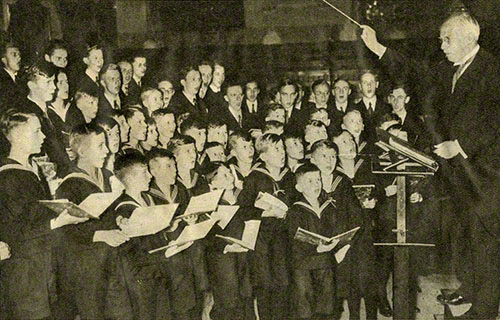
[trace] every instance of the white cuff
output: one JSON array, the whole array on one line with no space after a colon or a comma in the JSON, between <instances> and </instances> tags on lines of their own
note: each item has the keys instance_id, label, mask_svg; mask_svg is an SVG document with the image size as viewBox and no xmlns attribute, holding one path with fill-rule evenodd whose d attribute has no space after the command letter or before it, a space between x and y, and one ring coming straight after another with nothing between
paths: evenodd
<instances>
[{"instance_id":1,"label":"white cuff","mask_svg":"<svg viewBox=\"0 0 500 320\"><path fill-rule=\"evenodd\" d=\"M464 159L467 159L468 157L464 150L462 148L458 141L459 140L454 140L455 143L459 150L460 155L461 154Z\"/></svg>"}]
</instances>

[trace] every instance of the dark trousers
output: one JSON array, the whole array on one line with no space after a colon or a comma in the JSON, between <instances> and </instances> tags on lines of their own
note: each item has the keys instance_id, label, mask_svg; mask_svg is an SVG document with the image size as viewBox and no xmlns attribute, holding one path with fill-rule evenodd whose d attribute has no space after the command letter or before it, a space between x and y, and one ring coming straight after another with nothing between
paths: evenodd
<instances>
[{"instance_id":1,"label":"dark trousers","mask_svg":"<svg viewBox=\"0 0 500 320\"><path fill-rule=\"evenodd\" d=\"M461 277L462 285L458 291L459 294L471 300L472 304L471 312L479 319L495 319L498 313L500 296L500 282L499 278L500 270L500 244L498 234L495 235L486 230L482 222L473 210L479 210L482 208L473 208L470 216L470 222L467 230L469 249L469 263Z\"/></svg>"},{"instance_id":2,"label":"dark trousers","mask_svg":"<svg viewBox=\"0 0 500 320\"><path fill-rule=\"evenodd\" d=\"M214 306L211 314L214 319L230 320L245 319L254 319L253 304L249 270L248 257L247 253L229 253L225 254L212 252L206 256L209 268L211 286L214 299Z\"/></svg>"},{"instance_id":3,"label":"dark trousers","mask_svg":"<svg viewBox=\"0 0 500 320\"><path fill-rule=\"evenodd\" d=\"M288 277L287 236L285 230L267 229L261 227L256 245L256 249L251 255L251 268L253 275L252 281L257 299L260 319L264 320L271 319L288 319L288 314L289 310L288 303Z\"/></svg>"},{"instance_id":4,"label":"dark trousers","mask_svg":"<svg viewBox=\"0 0 500 320\"><path fill-rule=\"evenodd\" d=\"M291 289L292 303L294 311L293 314L299 319L303 319L310 318L314 315L328 315L333 314L335 292L334 287L334 274L332 268L317 269L311 270L294 268L292 278L292 285Z\"/></svg>"}]
</instances>

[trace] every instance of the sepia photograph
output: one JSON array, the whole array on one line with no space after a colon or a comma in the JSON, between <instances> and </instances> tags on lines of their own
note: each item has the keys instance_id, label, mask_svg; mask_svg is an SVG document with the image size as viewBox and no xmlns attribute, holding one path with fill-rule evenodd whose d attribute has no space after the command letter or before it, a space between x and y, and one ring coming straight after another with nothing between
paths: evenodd
<instances>
[{"instance_id":1,"label":"sepia photograph","mask_svg":"<svg viewBox=\"0 0 500 320\"><path fill-rule=\"evenodd\" d=\"M500 320L500 21L500 0L0 0L0 320Z\"/></svg>"}]
</instances>

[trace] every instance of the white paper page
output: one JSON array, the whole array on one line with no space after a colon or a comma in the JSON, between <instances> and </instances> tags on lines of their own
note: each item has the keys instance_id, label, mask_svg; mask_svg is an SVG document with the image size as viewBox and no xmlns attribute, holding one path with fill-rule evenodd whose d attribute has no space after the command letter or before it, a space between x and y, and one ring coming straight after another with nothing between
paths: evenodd
<instances>
[{"instance_id":1,"label":"white paper page","mask_svg":"<svg viewBox=\"0 0 500 320\"><path fill-rule=\"evenodd\" d=\"M246 247L250 248L251 250L255 250L255 247L261 222L260 220L251 220L249 221L245 221L245 227L242 236L242 242L245 243Z\"/></svg>"},{"instance_id":2,"label":"white paper page","mask_svg":"<svg viewBox=\"0 0 500 320\"><path fill-rule=\"evenodd\" d=\"M203 212L210 212L216 209L220 199L224 190L216 190L198 196L192 197L183 215L184 216L189 216L187 215Z\"/></svg>"},{"instance_id":3,"label":"white paper page","mask_svg":"<svg viewBox=\"0 0 500 320\"><path fill-rule=\"evenodd\" d=\"M256 207L265 210L267 210L273 207L276 207L284 211L288 210L288 206L283 202L279 199L273 196L266 192L259 192L259 193L256 200L254 204L255 206Z\"/></svg>"},{"instance_id":4,"label":"white paper page","mask_svg":"<svg viewBox=\"0 0 500 320\"><path fill-rule=\"evenodd\" d=\"M90 195L84 200L79 204L79 207L91 215L97 218L120 196L120 193L106 192L108 193L94 193Z\"/></svg>"},{"instance_id":5,"label":"white paper page","mask_svg":"<svg viewBox=\"0 0 500 320\"><path fill-rule=\"evenodd\" d=\"M122 230L130 237L136 237L154 234L168 227L179 204L169 204L167 205L162 205L147 207L140 207L134 210L128 221L128 226Z\"/></svg>"},{"instance_id":6,"label":"white paper page","mask_svg":"<svg viewBox=\"0 0 500 320\"><path fill-rule=\"evenodd\" d=\"M219 220L218 225L223 229L227 228L226 227L232 219L239 208L239 206L221 205L219 205L216 211L212 213L211 218L214 219Z\"/></svg>"},{"instance_id":7,"label":"white paper page","mask_svg":"<svg viewBox=\"0 0 500 320\"><path fill-rule=\"evenodd\" d=\"M205 221L191 225L186 226L183 230L178 238L173 242L179 245L187 242L194 241L205 238L206 236L217 221L217 219L210 219Z\"/></svg>"},{"instance_id":8,"label":"white paper page","mask_svg":"<svg viewBox=\"0 0 500 320\"><path fill-rule=\"evenodd\" d=\"M335 253L335 258L337 262L337 263L341 263L344 259L347 253L351 246L350 245L346 245L343 247Z\"/></svg>"}]
</instances>

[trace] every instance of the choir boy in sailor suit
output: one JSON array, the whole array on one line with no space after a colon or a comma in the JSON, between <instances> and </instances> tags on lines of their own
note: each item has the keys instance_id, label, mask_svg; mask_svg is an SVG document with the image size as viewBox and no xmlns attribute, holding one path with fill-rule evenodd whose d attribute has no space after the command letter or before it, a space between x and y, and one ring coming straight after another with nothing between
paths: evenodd
<instances>
[{"instance_id":1,"label":"choir boy in sailor suit","mask_svg":"<svg viewBox=\"0 0 500 320\"><path fill-rule=\"evenodd\" d=\"M157 125L158 135L158 147L163 149L167 149L169 141L172 139L176 131L175 115L166 109L161 109L154 111L151 115Z\"/></svg>"},{"instance_id":2,"label":"choir boy in sailor suit","mask_svg":"<svg viewBox=\"0 0 500 320\"><path fill-rule=\"evenodd\" d=\"M293 239L299 227L306 230L329 238L334 236L335 210L336 212L335 202L329 198L322 190L320 171L314 164L306 163L297 169L295 174L297 182L295 187L300 194L300 198L290 208L286 218L291 251L291 277L292 281L291 288L291 303L294 307L294 313L298 319L328 319L334 312L334 299L335 295L334 278L334 271L335 265L332 261L331 251L335 248L338 242L322 243L317 246Z\"/></svg>"},{"instance_id":3,"label":"choir boy in sailor suit","mask_svg":"<svg viewBox=\"0 0 500 320\"><path fill-rule=\"evenodd\" d=\"M189 196L194 196L209 192L208 184L202 175L195 170L197 156L195 144L195 140L188 136L180 136L171 140L171 144L169 150L174 154L177 165L177 181L185 187L188 192Z\"/></svg>"},{"instance_id":4,"label":"choir boy in sailor suit","mask_svg":"<svg viewBox=\"0 0 500 320\"><path fill-rule=\"evenodd\" d=\"M214 297L214 305L211 316L215 319L229 320L238 319L255 319L250 278L250 266L248 260L248 249L236 243L230 244L214 235L228 236L237 239L241 239L245 228L245 221L239 209L224 230L216 224L207 238L207 260L212 290ZM207 170L206 177L211 190L224 190L219 205L239 205L239 196L241 189L235 187L234 178L229 168L222 162L213 163Z\"/></svg>"},{"instance_id":5,"label":"choir boy in sailor suit","mask_svg":"<svg viewBox=\"0 0 500 320\"><path fill-rule=\"evenodd\" d=\"M263 165L254 169L244 182L242 194L240 195L243 214L248 215L248 219L260 219L262 220L255 250L252 254L253 285L257 299L259 314L261 319L288 319L288 283L289 285L287 262L287 241L286 226L284 220L286 213L280 206L273 206L265 211L255 207L255 203L259 192L265 192L289 205L288 198L291 194L295 179L293 175L285 166L286 155L283 142L280 136L273 134L265 134L258 138L255 146ZM263 218L262 215L269 215Z\"/></svg>"},{"instance_id":6,"label":"choir boy in sailor suit","mask_svg":"<svg viewBox=\"0 0 500 320\"><path fill-rule=\"evenodd\" d=\"M246 179L255 168L259 167L261 163L254 161L255 149L252 141L250 137L240 132L241 133L235 132L229 138L229 146L230 154L229 167L235 180L235 185L238 189L242 189L244 180Z\"/></svg>"},{"instance_id":7,"label":"choir boy in sailor suit","mask_svg":"<svg viewBox=\"0 0 500 320\"><path fill-rule=\"evenodd\" d=\"M286 132L284 135L284 141L287 158L287 166L294 174L296 170L303 164L304 156L304 141L301 135L294 132Z\"/></svg>"},{"instance_id":8,"label":"choir boy in sailor suit","mask_svg":"<svg viewBox=\"0 0 500 320\"><path fill-rule=\"evenodd\" d=\"M349 276L349 281L353 281L354 285L348 299L350 314L359 315L359 303L362 296L364 298L367 312L367 319L376 319L377 307L384 316L392 314L392 311L388 303L385 283L381 283L375 279L375 251L373 246L372 231L372 226L373 222L377 217L376 204L383 199L383 193L381 185L376 176L371 173L371 169L370 162L357 156L357 147L353 137L348 131L342 131L341 135L334 137L334 141L338 148L339 152L339 163L336 169L346 179L350 181L352 185L375 185L375 187L370 189L366 196L355 196L359 199L354 201L357 205L362 208L358 211L360 214L359 222L362 229L357 232L358 242L347 255L351 260L356 266Z\"/></svg>"},{"instance_id":9,"label":"choir boy in sailor suit","mask_svg":"<svg viewBox=\"0 0 500 320\"><path fill-rule=\"evenodd\" d=\"M61 257L58 261L58 266L61 278L61 294L64 304L73 304L74 310L67 309L63 312L75 312L64 315L73 317L78 314L84 319L103 319L116 312L107 308L106 302L110 279L114 277L116 272L112 269L116 264L118 258L111 248L121 245L129 238L114 226L114 218L110 215L103 214L99 220L91 220L85 223L69 228L62 236L60 244ZM96 193L111 192L111 179L114 175L103 167L108 154L105 131L94 123L79 125L71 131L69 139L71 148L76 156L74 169L63 180L56 191L56 198L66 199L78 205L90 195ZM118 297L124 297L125 288L123 287L120 295L114 296L121 291L112 291L113 305L118 305L122 300L118 301Z\"/></svg>"},{"instance_id":10,"label":"choir boy in sailor suit","mask_svg":"<svg viewBox=\"0 0 500 320\"><path fill-rule=\"evenodd\" d=\"M169 318L168 300L166 296L158 296L165 293L164 287L166 283L164 275L160 270L162 259L161 255L148 254L148 251L167 243L160 234L136 237L132 238L124 245L119 248L120 262L126 287L132 308L132 313L126 318L139 319L162 319ZM115 225L127 234L128 220L136 208L146 207L154 205L152 197L147 194L152 176L149 172L145 157L139 151L118 156L115 162L115 174L125 188L124 192L118 197L105 214L111 214L115 219Z\"/></svg>"},{"instance_id":11,"label":"choir boy in sailor suit","mask_svg":"<svg viewBox=\"0 0 500 320\"><path fill-rule=\"evenodd\" d=\"M368 141L364 130L364 126L363 119L360 112L357 110L350 110L343 116L341 125L341 129L347 131L351 134L355 141L357 150L357 154L362 155L366 155L368 156L378 151L376 148L375 143L377 140L372 139ZM341 134L341 131L337 132Z\"/></svg>"},{"instance_id":12,"label":"choir boy in sailor suit","mask_svg":"<svg viewBox=\"0 0 500 320\"><path fill-rule=\"evenodd\" d=\"M54 309L55 288L53 264L54 259L53 255L56 238L54 233L55 229L71 224L85 222L88 218L79 218L71 216L65 211L57 215L40 204L38 200L51 200L51 195L46 181L39 167L35 161L31 160L31 156L40 152L45 136L42 130L40 121L35 114L22 113L14 109L9 109L4 112L1 118L0 125L2 132L10 143L9 155L0 161L0 186L2 191L0 195L0 238L9 244L12 254L11 258L3 262L0 284L7 308L1 311L6 319L41 319L54 317L56 313Z\"/></svg>"},{"instance_id":13,"label":"choir boy in sailor suit","mask_svg":"<svg viewBox=\"0 0 500 320\"><path fill-rule=\"evenodd\" d=\"M187 319L196 318L197 293L208 289L207 280L208 282L203 254L200 243L196 242L181 251L182 247L173 249L168 251L168 257L162 261L161 271L167 280L168 294L174 319ZM153 149L146 156L153 179L147 192L153 199L155 205L179 203L174 217L178 216L183 214L188 204L190 196L184 186L176 180L177 169L174 156L171 152L161 149ZM173 222L172 226L162 232L162 236L168 241L177 239L187 222L179 219ZM181 252L174 252L177 249Z\"/></svg>"}]
</instances>

